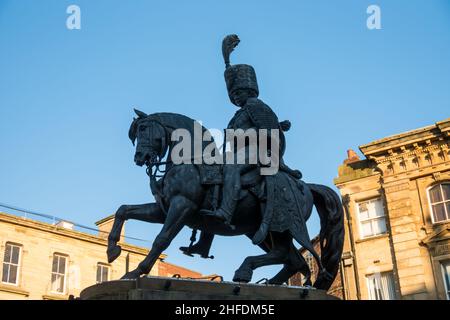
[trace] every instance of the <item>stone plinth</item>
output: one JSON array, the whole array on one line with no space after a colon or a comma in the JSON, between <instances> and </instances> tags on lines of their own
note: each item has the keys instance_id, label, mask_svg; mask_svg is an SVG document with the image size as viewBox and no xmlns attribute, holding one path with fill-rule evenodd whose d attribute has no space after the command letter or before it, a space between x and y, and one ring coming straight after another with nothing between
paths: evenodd
<instances>
[{"instance_id":1,"label":"stone plinth","mask_svg":"<svg viewBox=\"0 0 450 320\"><path fill-rule=\"evenodd\" d=\"M338 300L337 298L329 295L324 290L317 290L313 288L286 286L280 286L260 284L249 284L229 282L220 282L160 277L146 277L135 280L119 280L106 282L91 286L83 290L80 295L80 299L85 300Z\"/></svg>"}]
</instances>

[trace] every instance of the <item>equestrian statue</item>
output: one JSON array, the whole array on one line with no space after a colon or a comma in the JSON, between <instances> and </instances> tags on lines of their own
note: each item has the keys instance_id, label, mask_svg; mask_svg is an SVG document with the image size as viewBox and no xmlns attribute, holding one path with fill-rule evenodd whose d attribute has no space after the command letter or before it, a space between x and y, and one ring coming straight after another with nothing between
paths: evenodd
<instances>
[{"instance_id":1,"label":"equestrian statue","mask_svg":"<svg viewBox=\"0 0 450 320\"><path fill-rule=\"evenodd\" d=\"M139 166L146 166L150 181L150 187L156 202L137 205L123 205L116 211L114 223L108 238L107 256L110 263L120 255L122 249L118 244L124 222L129 219L162 224L162 228L154 241L150 252L137 268L126 273L121 279L135 279L148 274L162 252L167 249L177 234L187 225L193 230L190 246L179 248L187 255L197 254L207 259L215 235L230 236L245 235L265 252L261 255L247 257L235 272L233 282L250 282L255 269L263 266L281 264L283 268L267 282L271 284L281 285L299 271L305 278L304 284L326 290L331 286L338 271L344 240L343 210L339 196L330 187L303 182L300 171L289 168L284 162L283 157L286 147L285 133L291 128L288 120L280 122L272 109L260 99L255 70L252 66L244 64L230 65L230 54L240 41L237 35L229 35L222 41L222 52L226 67L224 75L230 101L239 108L227 126L222 152L217 147L208 130L196 121L184 115L164 112L148 114L138 110L129 130L129 137L136 146L134 161ZM311 243L306 224L315 205L320 218L320 257ZM210 141L201 140L199 151L193 144L180 153L181 146L186 144L185 139L174 139L181 130L193 137L199 127L203 136L210 136ZM292 240L294 240L312 254L319 270L315 283L311 284L311 270ZM220 161L198 161L197 150L202 156L208 151L212 158ZM255 132L255 139L240 139L239 134ZM276 170L269 170L268 157L276 166ZM197 230L201 231L199 241L195 243ZM159 169L162 165L166 166L164 172ZM182 153L183 162L178 159Z\"/></svg>"}]
</instances>

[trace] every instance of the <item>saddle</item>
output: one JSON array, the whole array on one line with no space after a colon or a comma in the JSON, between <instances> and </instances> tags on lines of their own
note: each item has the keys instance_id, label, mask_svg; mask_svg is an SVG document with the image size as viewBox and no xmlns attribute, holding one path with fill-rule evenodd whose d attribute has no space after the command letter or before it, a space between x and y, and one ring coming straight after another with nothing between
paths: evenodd
<instances>
[{"instance_id":1,"label":"saddle","mask_svg":"<svg viewBox=\"0 0 450 320\"><path fill-rule=\"evenodd\" d=\"M298 176L292 174L293 171L285 170L282 166L279 172L272 176L261 176L259 166L241 175L241 184L242 188L239 199L242 199L250 193L254 195L262 202L264 212L261 227L252 240L254 244L258 244L262 242L266 236L268 231L282 232L287 230L291 230L294 225L296 226L295 230L302 230L294 237L303 244L307 244L309 240L306 224L301 212L305 212L306 209L304 200L299 195L304 195L304 182L299 179ZM198 165L200 175L201 183L208 188L208 195L205 197L204 208L216 209L219 205L219 199L223 182L223 165Z\"/></svg>"},{"instance_id":2,"label":"saddle","mask_svg":"<svg viewBox=\"0 0 450 320\"><path fill-rule=\"evenodd\" d=\"M203 165L197 165L199 172L202 185L223 185L223 165L214 164L212 165L207 165L201 164ZM256 184L260 183L263 179L259 173L259 167L255 167L255 168L241 175L241 184L243 188L247 188L255 185Z\"/></svg>"},{"instance_id":3,"label":"saddle","mask_svg":"<svg viewBox=\"0 0 450 320\"><path fill-rule=\"evenodd\" d=\"M210 165L201 164L196 166L199 171L201 184L208 188L210 195L206 197L214 209L218 207L219 196L223 183L223 165L216 164ZM260 175L260 167L256 165L256 167L246 172L241 175L241 185L242 189L240 193L239 199L244 198L249 192L256 196L258 199L266 201L267 195L267 182L274 183L271 179ZM293 176L295 180L299 180L302 177L297 175L299 171L291 170L285 166L281 166L279 170L288 176ZM300 183L300 189L304 189ZM276 180L280 180L279 176Z\"/></svg>"}]
</instances>

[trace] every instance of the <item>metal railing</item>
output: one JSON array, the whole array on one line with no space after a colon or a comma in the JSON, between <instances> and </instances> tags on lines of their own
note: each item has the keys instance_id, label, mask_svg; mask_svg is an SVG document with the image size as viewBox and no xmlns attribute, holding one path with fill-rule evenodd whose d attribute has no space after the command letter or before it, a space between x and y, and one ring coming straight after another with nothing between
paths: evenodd
<instances>
[{"instance_id":1,"label":"metal railing","mask_svg":"<svg viewBox=\"0 0 450 320\"><path fill-rule=\"evenodd\" d=\"M105 234L109 234L108 232L100 230L97 228L86 226L76 222L63 218L30 210L7 204L0 202L0 208L4 208L15 211L15 212L19 212L23 214L24 218L28 219L29 215L37 217L44 218L50 220L52 225L56 225L59 222L67 222L80 229L79 231L85 231L94 232L98 234L101 233ZM147 243L151 243L151 241L134 237L128 236L124 236L125 239L143 242ZM4 212L16 215L18 214L9 212Z\"/></svg>"}]
</instances>

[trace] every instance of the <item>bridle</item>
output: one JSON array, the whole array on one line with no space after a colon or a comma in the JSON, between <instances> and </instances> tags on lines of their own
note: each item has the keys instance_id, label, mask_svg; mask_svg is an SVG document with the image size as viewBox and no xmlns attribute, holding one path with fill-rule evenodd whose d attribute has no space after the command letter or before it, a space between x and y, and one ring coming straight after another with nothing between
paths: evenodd
<instances>
[{"instance_id":1,"label":"bridle","mask_svg":"<svg viewBox=\"0 0 450 320\"><path fill-rule=\"evenodd\" d=\"M161 171L160 166L170 164L172 164L172 161L151 161L153 162L148 162L146 170L146 174L151 178L158 178L163 177L167 170L167 169L162 170ZM153 171L153 166L156 169L154 170Z\"/></svg>"},{"instance_id":2,"label":"bridle","mask_svg":"<svg viewBox=\"0 0 450 320\"><path fill-rule=\"evenodd\" d=\"M163 157L167 150L169 146L169 131L163 123L157 119L153 118L147 120L150 122L155 122L163 128L164 132L164 136L163 145L156 156L156 161L151 160L146 162L146 174L152 179L163 177L167 170L165 168L164 170L160 169L160 166L164 165L164 166L172 163L172 161L161 161L159 157ZM142 147L151 147L151 144L143 144ZM155 170L152 170L154 166Z\"/></svg>"}]
</instances>

